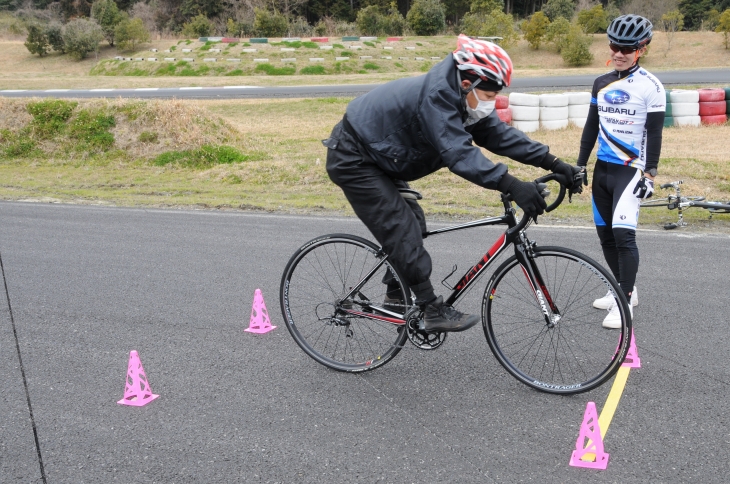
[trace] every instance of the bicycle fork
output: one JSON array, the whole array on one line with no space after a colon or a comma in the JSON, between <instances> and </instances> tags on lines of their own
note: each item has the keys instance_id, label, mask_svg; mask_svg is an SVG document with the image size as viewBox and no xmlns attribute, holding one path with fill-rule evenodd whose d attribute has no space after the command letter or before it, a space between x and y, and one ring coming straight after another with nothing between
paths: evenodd
<instances>
[{"instance_id":1,"label":"bicycle fork","mask_svg":"<svg viewBox=\"0 0 730 484\"><path fill-rule=\"evenodd\" d=\"M542 276L535 262L531 242L524 240L515 244L515 255L528 282L532 290L536 300L543 313L547 328L554 328L561 319L560 312L553 300L547 289Z\"/></svg>"}]
</instances>

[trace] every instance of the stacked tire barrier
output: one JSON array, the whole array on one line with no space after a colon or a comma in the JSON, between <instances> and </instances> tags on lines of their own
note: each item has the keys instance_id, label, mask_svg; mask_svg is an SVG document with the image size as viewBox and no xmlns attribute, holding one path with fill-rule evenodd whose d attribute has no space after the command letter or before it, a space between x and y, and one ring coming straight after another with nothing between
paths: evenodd
<instances>
[{"instance_id":1,"label":"stacked tire barrier","mask_svg":"<svg viewBox=\"0 0 730 484\"><path fill-rule=\"evenodd\" d=\"M674 121L671 100L671 90L667 89L666 92L666 103L665 112L664 127L674 127Z\"/></svg>"},{"instance_id":2,"label":"stacked tire barrier","mask_svg":"<svg viewBox=\"0 0 730 484\"><path fill-rule=\"evenodd\" d=\"M496 103L495 108L498 116L500 120L508 124L512 124L512 115L511 111L509 107L509 99L507 96L499 95L496 98Z\"/></svg>"},{"instance_id":3,"label":"stacked tire barrier","mask_svg":"<svg viewBox=\"0 0 730 484\"><path fill-rule=\"evenodd\" d=\"M512 118L512 126L526 133L537 131L540 126L540 97L537 95L513 92L509 94L508 103Z\"/></svg>"},{"instance_id":4,"label":"stacked tire barrier","mask_svg":"<svg viewBox=\"0 0 730 484\"><path fill-rule=\"evenodd\" d=\"M726 93L724 89L718 88L713 89L699 89L699 114L702 124L710 125L717 124L724 124L727 120L727 104L725 99Z\"/></svg>"},{"instance_id":5,"label":"stacked tire barrier","mask_svg":"<svg viewBox=\"0 0 730 484\"><path fill-rule=\"evenodd\" d=\"M569 109L569 97L565 94L559 94L543 94L539 95L540 113L539 115L540 127L547 130L565 129L568 125Z\"/></svg>"},{"instance_id":6,"label":"stacked tire barrier","mask_svg":"<svg viewBox=\"0 0 730 484\"><path fill-rule=\"evenodd\" d=\"M698 126L701 124L699 98L699 92L696 90L673 90L669 92L670 99L671 111L674 122L674 126Z\"/></svg>"},{"instance_id":7,"label":"stacked tire barrier","mask_svg":"<svg viewBox=\"0 0 730 484\"><path fill-rule=\"evenodd\" d=\"M588 114L591 98L591 92L567 92L564 94L568 96L568 119L569 123L579 128L584 128Z\"/></svg>"}]
</instances>

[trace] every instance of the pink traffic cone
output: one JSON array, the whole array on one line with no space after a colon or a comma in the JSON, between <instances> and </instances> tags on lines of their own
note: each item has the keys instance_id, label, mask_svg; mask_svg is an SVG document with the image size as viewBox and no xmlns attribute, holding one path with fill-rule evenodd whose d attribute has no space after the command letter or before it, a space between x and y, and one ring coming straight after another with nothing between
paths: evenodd
<instances>
[{"instance_id":1,"label":"pink traffic cone","mask_svg":"<svg viewBox=\"0 0 730 484\"><path fill-rule=\"evenodd\" d=\"M599 425L595 402L588 402L579 434L576 444L576 448L573 452L569 463L571 466L606 470L608 464L609 454L605 453Z\"/></svg>"},{"instance_id":2,"label":"pink traffic cone","mask_svg":"<svg viewBox=\"0 0 730 484\"><path fill-rule=\"evenodd\" d=\"M266 306L260 289L256 289L254 297L249 327L243 331L259 334L266 333L276 328L276 326L272 326Z\"/></svg>"},{"instance_id":3,"label":"pink traffic cone","mask_svg":"<svg viewBox=\"0 0 730 484\"><path fill-rule=\"evenodd\" d=\"M621 367L636 368L641 368L641 361L638 355L634 334L632 327L631 343L628 351L624 361Z\"/></svg>"},{"instance_id":4,"label":"pink traffic cone","mask_svg":"<svg viewBox=\"0 0 730 484\"><path fill-rule=\"evenodd\" d=\"M117 402L119 404L133 406L143 406L158 398L160 396L153 394L148 382L147 377L140 360L137 351L133 350L130 353L124 396L123 399Z\"/></svg>"}]
</instances>

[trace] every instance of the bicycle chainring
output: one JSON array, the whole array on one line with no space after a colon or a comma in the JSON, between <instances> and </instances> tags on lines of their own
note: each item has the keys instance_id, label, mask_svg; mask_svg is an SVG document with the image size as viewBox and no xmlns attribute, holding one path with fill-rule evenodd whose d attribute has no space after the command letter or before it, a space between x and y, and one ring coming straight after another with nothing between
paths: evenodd
<instances>
[{"instance_id":1,"label":"bicycle chainring","mask_svg":"<svg viewBox=\"0 0 730 484\"><path fill-rule=\"evenodd\" d=\"M419 311L419 313L409 318L406 325L406 330L408 339L413 345L422 350L434 350L440 347L446 339L448 333L427 333L419 329L419 326L423 318L423 313Z\"/></svg>"}]
</instances>

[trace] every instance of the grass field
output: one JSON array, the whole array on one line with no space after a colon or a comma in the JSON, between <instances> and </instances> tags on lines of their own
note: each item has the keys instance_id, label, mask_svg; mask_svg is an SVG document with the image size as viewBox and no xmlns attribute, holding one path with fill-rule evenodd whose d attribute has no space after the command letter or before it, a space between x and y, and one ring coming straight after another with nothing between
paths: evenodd
<instances>
[{"instance_id":1,"label":"grass field","mask_svg":"<svg viewBox=\"0 0 730 484\"><path fill-rule=\"evenodd\" d=\"M0 199L12 200L57 201L76 203L134 206L184 207L351 214L351 210L339 189L328 179L324 167L325 151L320 142L344 113L348 98L299 100L152 101L148 102L114 100L80 101L75 112L112 113L117 121L109 131L114 135L114 145L107 151L69 147L66 135L37 142L35 154L0 158ZM730 200L730 171L726 145L730 135L730 125L694 128L669 128L664 131L663 158L658 179L660 183L684 178L686 194L702 195L715 200ZM430 217L467 219L500 212L497 193L479 188L444 169L412 184L426 196L423 205ZM160 165L156 163L161 154L196 149L204 145L230 145L245 156L248 161L191 166L175 163ZM552 152L569 162L575 162L581 130L570 128L565 130L536 132L530 136L550 146ZM33 123L26 109L27 100L0 100L0 133L16 133ZM591 223L589 194L583 194L544 219L554 223ZM706 212L689 210L686 217L698 227L730 230L730 215L718 215L708 223ZM656 208L641 211L644 227L655 227L676 217L676 212ZM496 162L507 162L511 173L525 180L541 176L542 170L484 153Z\"/></svg>"},{"instance_id":2,"label":"grass field","mask_svg":"<svg viewBox=\"0 0 730 484\"><path fill-rule=\"evenodd\" d=\"M281 53L280 46L256 47L267 51L273 66L282 68L281 57L297 57L296 72L309 65L308 57L327 57L322 65L329 74L323 75L291 75L273 76L254 72L253 57L259 54L241 54L242 44L230 48L227 54L208 55L199 51L203 44L194 40L190 45L177 39L155 40L137 52L119 52L114 48L102 45L99 53L81 61L74 61L65 56L53 53L43 58L31 55L20 40L0 40L0 89L90 88L208 86L239 84L256 85L327 84L382 82L400 77L420 74L433 62L429 59L431 55L442 56L454 49L454 36L442 37L406 37L403 42L393 43L394 51L383 51L384 42L374 43L372 47L363 44L363 51L352 51L354 57L372 54L373 60L352 60L341 64L340 72L333 76L335 67L334 56L349 49L337 49L322 51L300 47L293 53ZM709 32L678 32L674 37L671 50L667 52L667 39L664 33L656 32L650 52L643 63L650 70L730 67L730 51L724 49L721 34ZM597 74L606 70L607 49L605 35L596 34L591 48L595 59L590 65L579 69L566 67L558 54L549 45L533 51L524 40L508 50L515 64L515 77L581 74ZM179 66L172 75L168 75L170 68L162 63L129 63L118 72L135 73L140 75L91 75L91 71L99 73L114 73L112 66L122 64L111 59L117 55L132 57L198 57L200 53L200 59L195 66L195 76L180 76L191 66ZM202 66L203 56L228 58L239 57L245 60L238 64L216 63L214 68L210 65ZM428 61L399 61L398 56L424 56ZM180 53L184 47L196 49L196 55ZM382 54L392 55L394 59L386 61L378 58ZM379 68L370 70L364 68L365 63L375 64ZM239 69L241 74L232 77L223 75ZM166 54L162 51L176 47L175 53ZM201 67L209 67L205 73L200 73ZM149 51L154 47L160 51L154 54ZM225 50L225 43L215 45ZM407 45L417 50L404 50ZM329 44L337 44L334 38Z\"/></svg>"}]
</instances>

